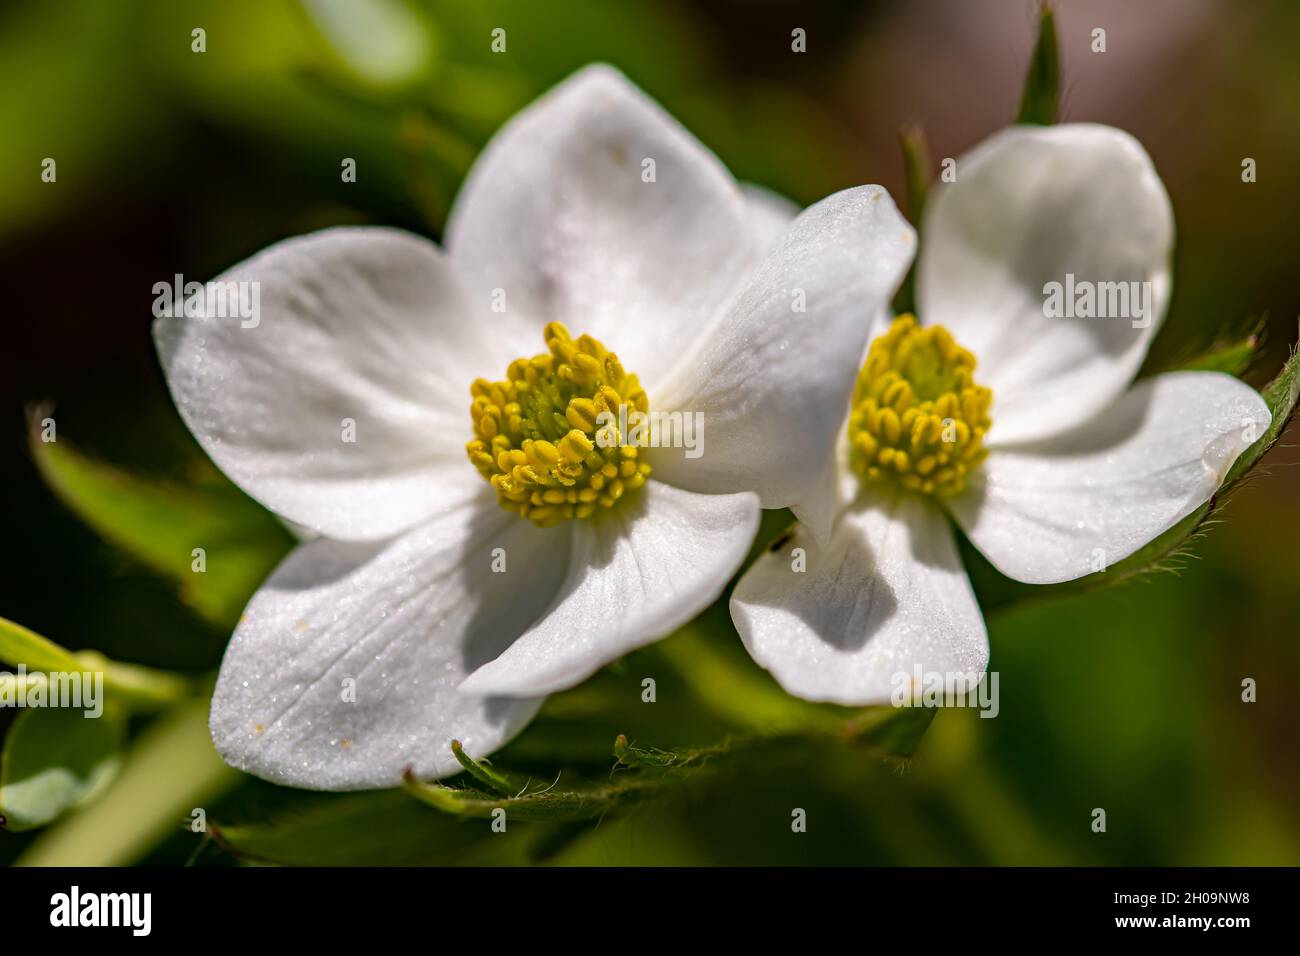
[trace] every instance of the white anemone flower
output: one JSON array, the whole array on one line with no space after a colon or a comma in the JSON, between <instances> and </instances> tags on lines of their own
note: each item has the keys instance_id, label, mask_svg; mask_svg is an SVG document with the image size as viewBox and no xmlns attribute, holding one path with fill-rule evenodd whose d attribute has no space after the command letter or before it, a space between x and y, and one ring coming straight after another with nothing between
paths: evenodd
<instances>
[{"instance_id":1,"label":"white anemone flower","mask_svg":"<svg viewBox=\"0 0 1300 956\"><path fill-rule=\"evenodd\" d=\"M1132 382L1169 301L1173 219L1169 199L1148 155L1132 137L1111 127L1082 124L1005 129L958 161L956 182L938 187L927 210L917 265L917 316L878 321L835 452L828 457L818 491L793 507L801 521L792 540L762 556L737 584L731 599L732 617L749 651L790 693L855 706L888 701L918 674L953 676L984 670L988 657L987 631L955 544L950 517L999 571L1022 582L1045 584L1080 578L1122 560L1191 513L1216 491L1237 456L1265 433L1271 413L1257 392L1226 374L1187 370Z\"/></svg>"},{"instance_id":2,"label":"white anemone flower","mask_svg":"<svg viewBox=\"0 0 1300 956\"><path fill-rule=\"evenodd\" d=\"M544 695L575 685L605 664L676 629L717 598L748 552L762 507L786 507L808 492L805 462L823 460L836 440L839 422L819 410L847 400L868 330L862 314L886 306L915 252L915 234L879 186L833 194L791 221L772 196L743 191L716 158L615 70L592 66L566 81L502 127L470 172L449 218L444 249L420 237L383 228L334 229L276 244L215 281L259 283L260 313L255 323L224 317L209 295L186 317L158 319L154 334L175 403L204 450L237 485L277 514L320 535L296 549L253 597L229 645L215 690L209 725L217 748L229 764L275 782L321 790L396 786L407 766L424 778L459 771L450 740L479 755L498 749L534 716ZM676 451L601 440L600 413L618 410L702 414L707 433L694 437L708 480L673 460Z\"/></svg>"}]
</instances>

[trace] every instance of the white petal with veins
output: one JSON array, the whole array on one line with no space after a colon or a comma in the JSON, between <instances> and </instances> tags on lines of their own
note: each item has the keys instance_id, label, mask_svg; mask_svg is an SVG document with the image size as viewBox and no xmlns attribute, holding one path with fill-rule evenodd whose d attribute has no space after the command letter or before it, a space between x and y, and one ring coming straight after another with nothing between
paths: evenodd
<instances>
[{"instance_id":1,"label":"white petal with veins","mask_svg":"<svg viewBox=\"0 0 1300 956\"><path fill-rule=\"evenodd\" d=\"M538 695L573 686L608 663L667 634L687 622L716 599L749 550L759 519L758 501L752 494L706 495L682 490L651 479L639 493L594 519L575 522L572 566L556 601L541 620L497 658L473 673L462 686L464 693Z\"/></svg>"},{"instance_id":2,"label":"white petal with veins","mask_svg":"<svg viewBox=\"0 0 1300 956\"><path fill-rule=\"evenodd\" d=\"M154 336L173 398L187 425L216 464L247 493L288 521L345 541L383 538L463 505L480 492L481 480L465 462L467 392L466 368L481 366L485 352L475 312L441 250L425 239L387 228L331 229L276 244L217 278L216 283L257 282L260 314L247 320L206 311L196 317L165 317L155 321ZM343 440L348 419L355 423L355 442Z\"/></svg>"},{"instance_id":3,"label":"white petal with veins","mask_svg":"<svg viewBox=\"0 0 1300 956\"><path fill-rule=\"evenodd\" d=\"M977 357L976 381L995 393L988 446L1057 434L1092 417L1122 393L1137 371L1162 320L1171 290L1170 267L1174 232L1170 200L1146 152L1132 136L1113 128L1089 124L1010 128L995 134L958 162L956 182L939 186L927 206L917 274L918 320L944 326ZM1151 315L1145 327L1135 329L1133 317L1087 318L1045 316L1046 284L1066 282L1069 274L1075 283L1126 283L1126 292L1149 290Z\"/></svg>"},{"instance_id":4,"label":"white petal with veins","mask_svg":"<svg viewBox=\"0 0 1300 956\"><path fill-rule=\"evenodd\" d=\"M478 507L437 519L386 543L344 543L321 539L297 548L254 596L226 652L212 704L210 723L216 748L230 765L279 784L317 789L346 790L397 786L407 765L422 777L439 777L460 769L448 746L456 738L474 755L498 749L525 725L540 705L540 699L505 699L466 694L457 689L464 677L495 656L534 621L555 595L568 564L569 528L541 530L502 511L483 493ZM491 571L496 548L504 549L505 573Z\"/></svg>"},{"instance_id":5,"label":"white petal with veins","mask_svg":"<svg viewBox=\"0 0 1300 956\"><path fill-rule=\"evenodd\" d=\"M1272 417L1262 398L1252 388L1229 376L1212 372L1173 372L1142 381L1096 419L1072 431L1038 443L993 450L964 493L948 505L976 547L1007 576L1030 583L1054 583L1078 578L1122 560L1191 513L1215 492L1238 455L1263 435Z\"/></svg>"},{"instance_id":6,"label":"white petal with veins","mask_svg":"<svg viewBox=\"0 0 1300 956\"><path fill-rule=\"evenodd\" d=\"M897 495L857 504L842 514L826 547L798 533L777 551L767 551L742 577L731 598L731 615L749 652L788 691L806 699L856 705L888 703L900 674L915 672L982 673L988 661L988 645L984 623L955 546L952 530L939 508L915 495ZM806 552L806 570L794 571L792 549L799 546Z\"/></svg>"}]
</instances>

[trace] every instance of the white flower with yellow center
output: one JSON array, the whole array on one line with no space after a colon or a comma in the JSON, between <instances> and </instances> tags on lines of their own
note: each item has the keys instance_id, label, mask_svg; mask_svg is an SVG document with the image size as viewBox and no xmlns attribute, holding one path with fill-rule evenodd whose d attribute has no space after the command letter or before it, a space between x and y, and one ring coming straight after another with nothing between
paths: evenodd
<instances>
[{"instance_id":1,"label":"white flower with yellow center","mask_svg":"<svg viewBox=\"0 0 1300 956\"><path fill-rule=\"evenodd\" d=\"M1216 491L1236 457L1264 433L1271 416L1259 394L1227 374L1176 371L1132 383L1169 300L1173 223L1170 202L1148 156L1137 142L1120 130L1094 125L1007 128L958 161L956 182L939 187L926 212L917 275L918 316L878 322L848 408L837 453L828 457L816 492L793 506L802 523L792 539L763 555L738 583L731 601L732 618L752 655L792 694L851 705L888 702L900 675L969 673L986 667L989 647L983 619L959 559L949 516L1000 572L1023 582L1046 584L1080 578L1122 560L1196 509ZM1100 317L1121 292L1120 282L1130 302L1127 314ZM1049 300L1072 289L1077 310Z\"/></svg>"},{"instance_id":2,"label":"white flower with yellow center","mask_svg":"<svg viewBox=\"0 0 1300 956\"><path fill-rule=\"evenodd\" d=\"M839 423L822 410L848 395L868 330L861 317L887 303L914 253L915 235L879 186L832 195L789 222L772 198L743 192L715 157L615 71L597 66L579 73L506 124L472 169L449 219L444 250L420 237L380 228L333 229L275 245L216 280L260 283L260 316L254 324L213 314L158 320L155 336L175 403L207 453L242 489L280 515L321 535L293 552L250 602L223 661L210 715L213 740L230 764L275 782L325 790L397 785L406 766L429 778L459 770L450 740L479 755L497 749L532 717L545 694L574 685L605 664L685 623L718 596L750 547L761 506L785 507L807 493L805 462L823 460L834 444ZM705 481L674 465L668 450L601 440L619 410L703 414Z\"/></svg>"}]
</instances>

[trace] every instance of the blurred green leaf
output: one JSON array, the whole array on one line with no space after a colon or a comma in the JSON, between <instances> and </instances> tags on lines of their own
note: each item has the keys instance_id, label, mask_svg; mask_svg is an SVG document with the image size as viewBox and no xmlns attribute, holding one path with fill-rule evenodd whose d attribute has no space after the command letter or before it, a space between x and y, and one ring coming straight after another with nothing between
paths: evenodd
<instances>
[{"instance_id":1,"label":"blurred green leaf","mask_svg":"<svg viewBox=\"0 0 1300 956\"><path fill-rule=\"evenodd\" d=\"M125 717L119 709L107 708L96 718L88 717L82 708L48 707L22 709L9 729L0 759L0 825L17 832L46 825L73 807L94 797L112 778L120 766L120 752L125 736Z\"/></svg>"},{"instance_id":2,"label":"blurred green leaf","mask_svg":"<svg viewBox=\"0 0 1300 956\"><path fill-rule=\"evenodd\" d=\"M93 801L42 833L17 861L20 866L117 866L135 863L159 841L193 823L195 810L201 810L245 777L225 764L214 750L208 730L208 700L194 699L181 702L152 721L126 751L120 772Z\"/></svg>"},{"instance_id":3,"label":"blurred green leaf","mask_svg":"<svg viewBox=\"0 0 1300 956\"><path fill-rule=\"evenodd\" d=\"M729 738L713 746L668 750L636 746L622 733L615 738L613 749L615 771L596 779L581 779L560 787L561 774L549 783L528 781L518 790L497 770L489 771L454 744L453 750L472 778L488 785L493 793L418 780L408 772L403 788L418 800L453 816L488 818L504 808L507 819L549 822L570 822L601 819L632 804L662 798L680 789L689 778L750 748L781 746L795 751L825 736L862 749L878 758L910 757L933 716L932 709L878 707L865 709L833 735L820 730Z\"/></svg>"},{"instance_id":4,"label":"blurred green leaf","mask_svg":"<svg viewBox=\"0 0 1300 956\"><path fill-rule=\"evenodd\" d=\"M1174 356L1154 357L1149 354L1138 374L1139 379L1170 371L1216 371L1240 377L1250 368L1262 344L1267 326L1267 318L1261 318L1224 329L1211 341L1198 347L1193 346Z\"/></svg>"},{"instance_id":5,"label":"blurred green leaf","mask_svg":"<svg viewBox=\"0 0 1300 956\"><path fill-rule=\"evenodd\" d=\"M205 619L220 627L232 627L250 596L292 544L292 538L274 517L222 479L184 485L175 482L139 478L81 453L63 439L46 443L33 433L30 450L45 481L63 503L112 544L161 575L179 584L181 599ZM195 549L203 549L204 572L195 571Z\"/></svg>"},{"instance_id":6,"label":"blurred green leaf","mask_svg":"<svg viewBox=\"0 0 1300 956\"><path fill-rule=\"evenodd\" d=\"M1242 338L1217 345L1180 365L1183 370L1216 371L1238 377L1246 372L1254 358L1259 342L1258 336L1253 333Z\"/></svg>"},{"instance_id":7,"label":"blurred green leaf","mask_svg":"<svg viewBox=\"0 0 1300 956\"><path fill-rule=\"evenodd\" d=\"M909 758L915 753L935 716L937 710L927 707L898 708L879 706L864 709L844 726L843 736L846 740L873 748L891 757Z\"/></svg>"},{"instance_id":8,"label":"blurred green leaf","mask_svg":"<svg viewBox=\"0 0 1300 956\"><path fill-rule=\"evenodd\" d=\"M81 663L73 653L44 637L14 622L0 617L0 660L13 665L23 665L29 670L54 671L73 671L82 669Z\"/></svg>"},{"instance_id":9,"label":"blurred green leaf","mask_svg":"<svg viewBox=\"0 0 1300 956\"><path fill-rule=\"evenodd\" d=\"M8 619L0 618L0 660L24 667L27 671L76 673L89 671L102 673L106 692L112 697L114 705L130 710L150 710L175 702L191 690L190 682L180 676L151 668L111 660L95 651L71 652L46 638Z\"/></svg>"},{"instance_id":10,"label":"blurred green leaf","mask_svg":"<svg viewBox=\"0 0 1300 956\"><path fill-rule=\"evenodd\" d=\"M1050 125L1056 122L1059 100L1059 74L1060 70L1059 53L1054 13L1051 7L1044 3L1040 10L1038 36L1027 73L1019 111L1016 122L1024 124Z\"/></svg>"},{"instance_id":11,"label":"blurred green leaf","mask_svg":"<svg viewBox=\"0 0 1300 956\"><path fill-rule=\"evenodd\" d=\"M539 830L508 829L505 834L493 834L487 826L431 812L400 789L356 794L320 794L300 792L292 795L291 805L246 822L210 824L209 829L218 845L242 860L290 865L334 866L339 865L408 865L527 862L532 845L546 835Z\"/></svg>"},{"instance_id":12,"label":"blurred green leaf","mask_svg":"<svg viewBox=\"0 0 1300 956\"><path fill-rule=\"evenodd\" d=\"M281 806L270 811L256 807L249 822L223 822L210 827L216 842L235 856L253 861L301 865L469 863L500 864L538 861L595 832L597 823L639 805L660 804L707 785L714 769L724 770L736 761L782 764L804 752L852 751L855 759L889 763L910 752L935 713L924 708L878 708L853 712L856 717L829 733L824 729L729 738L718 745L667 750L636 745L620 734L596 771L583 773L567 770L546 776L523 776L473 758L457 745L452 748L467 773L448 784L424 782L408 777L402 790L343 795L277 791ZM489 823L497 809L505 810L506 831L495 832Z\"/></svg>"},{"instance_id":13,"label":"blurred green leaf","mask_svg":"<svg viewBox=\"0 0 1300 956\"><path fill-rule=\"evenodd\" d=\"M411 0L301 0L302 7L350 73L354 83L358 80L381 88L407 85L429 76L435 61L435 37L429 17Z\"/></svg>"},{"instance_id":14,"label":"blurred green leaf","mask_svg":"<svg viewBox=\"0 0 1300 956\"><path fill-rule=\"evenodd\" d=\"M188 678L168 671L112 660L96 651L79 651L76 656L81 668L103 673L106 693L116 707L121 707L130 712L154 711L177 702L187 695L198 693L208 694L201 681L192 681Z\"/></svg>"}]
</instances>

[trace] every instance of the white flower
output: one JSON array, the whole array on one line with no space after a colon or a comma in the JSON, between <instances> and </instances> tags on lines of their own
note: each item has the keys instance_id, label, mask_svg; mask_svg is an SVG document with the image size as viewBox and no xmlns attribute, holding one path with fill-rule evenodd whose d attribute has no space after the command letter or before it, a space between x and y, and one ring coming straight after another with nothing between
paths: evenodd
<instances>
[{"instance_id":1,"label":"white flower","mask_svg":"<svg viewBox=\"0 0 1300 956\"><path fill-rule=\"evenodd\" d=\"M789 691L807 698L856 705L887 702L899 674L961 674L984 670L988 655L987 631L956 550L949 515L999 571L1019 581L1044 584L1075 579L1120 561L1192 512L1215 492L1235 458L1265 432L1271 414L1258 394L1227 374L1175 371L1131 384L1170 298L1171 204L1147 154L1129 134L1099 125L1007 128L958 161L956 182L939 188L928 208L918 264L918 330L908 318L878 324L836 455L829 456L819 490L793 509L809 531L760 558L736 586L731 603L732 617L750 653ZM1104 281L1149 283L1149 318L1048 318L1044 295L1070 275L1077 290ZM806 572L792 570L795 547L805 549Z\"/></svg>"},{"instance_id":2,"label":"white flower","mask_svg":"<svg viewBox=\"0 0 1300 956\"><path fill-rule=\"evenodd\" d=\"M761 505L782 508L806 494L807 462L823 460L836 440L838 421L818 410L846 402L868 330L862 316L885 305L914 255L915 235L880 187L863 187L832 195L790 222L772 197L746 196L716 158L615 71L598 66L580 72L506 124L471 171L448 221L445 252L425 239L381 228L331 230L277 244L216 280L260 282L261 316L255 327L214 314L158 320L154 333L176 405L208 454L245 491L284 518L321 534L289 556L250 602L224 659L211 710L212 738L230 764L273 781L324 790L395 786L407 766L430 778L460 769L447 745L453 738L480 755L498 748L532 718L545 694L576 684L608 662L677 628L718 596L750 547ZM705 453L598 446L589 417L616 404L705 415ZM791 308L797 291L807 311Z\"/></svg>"}]
</instances>

